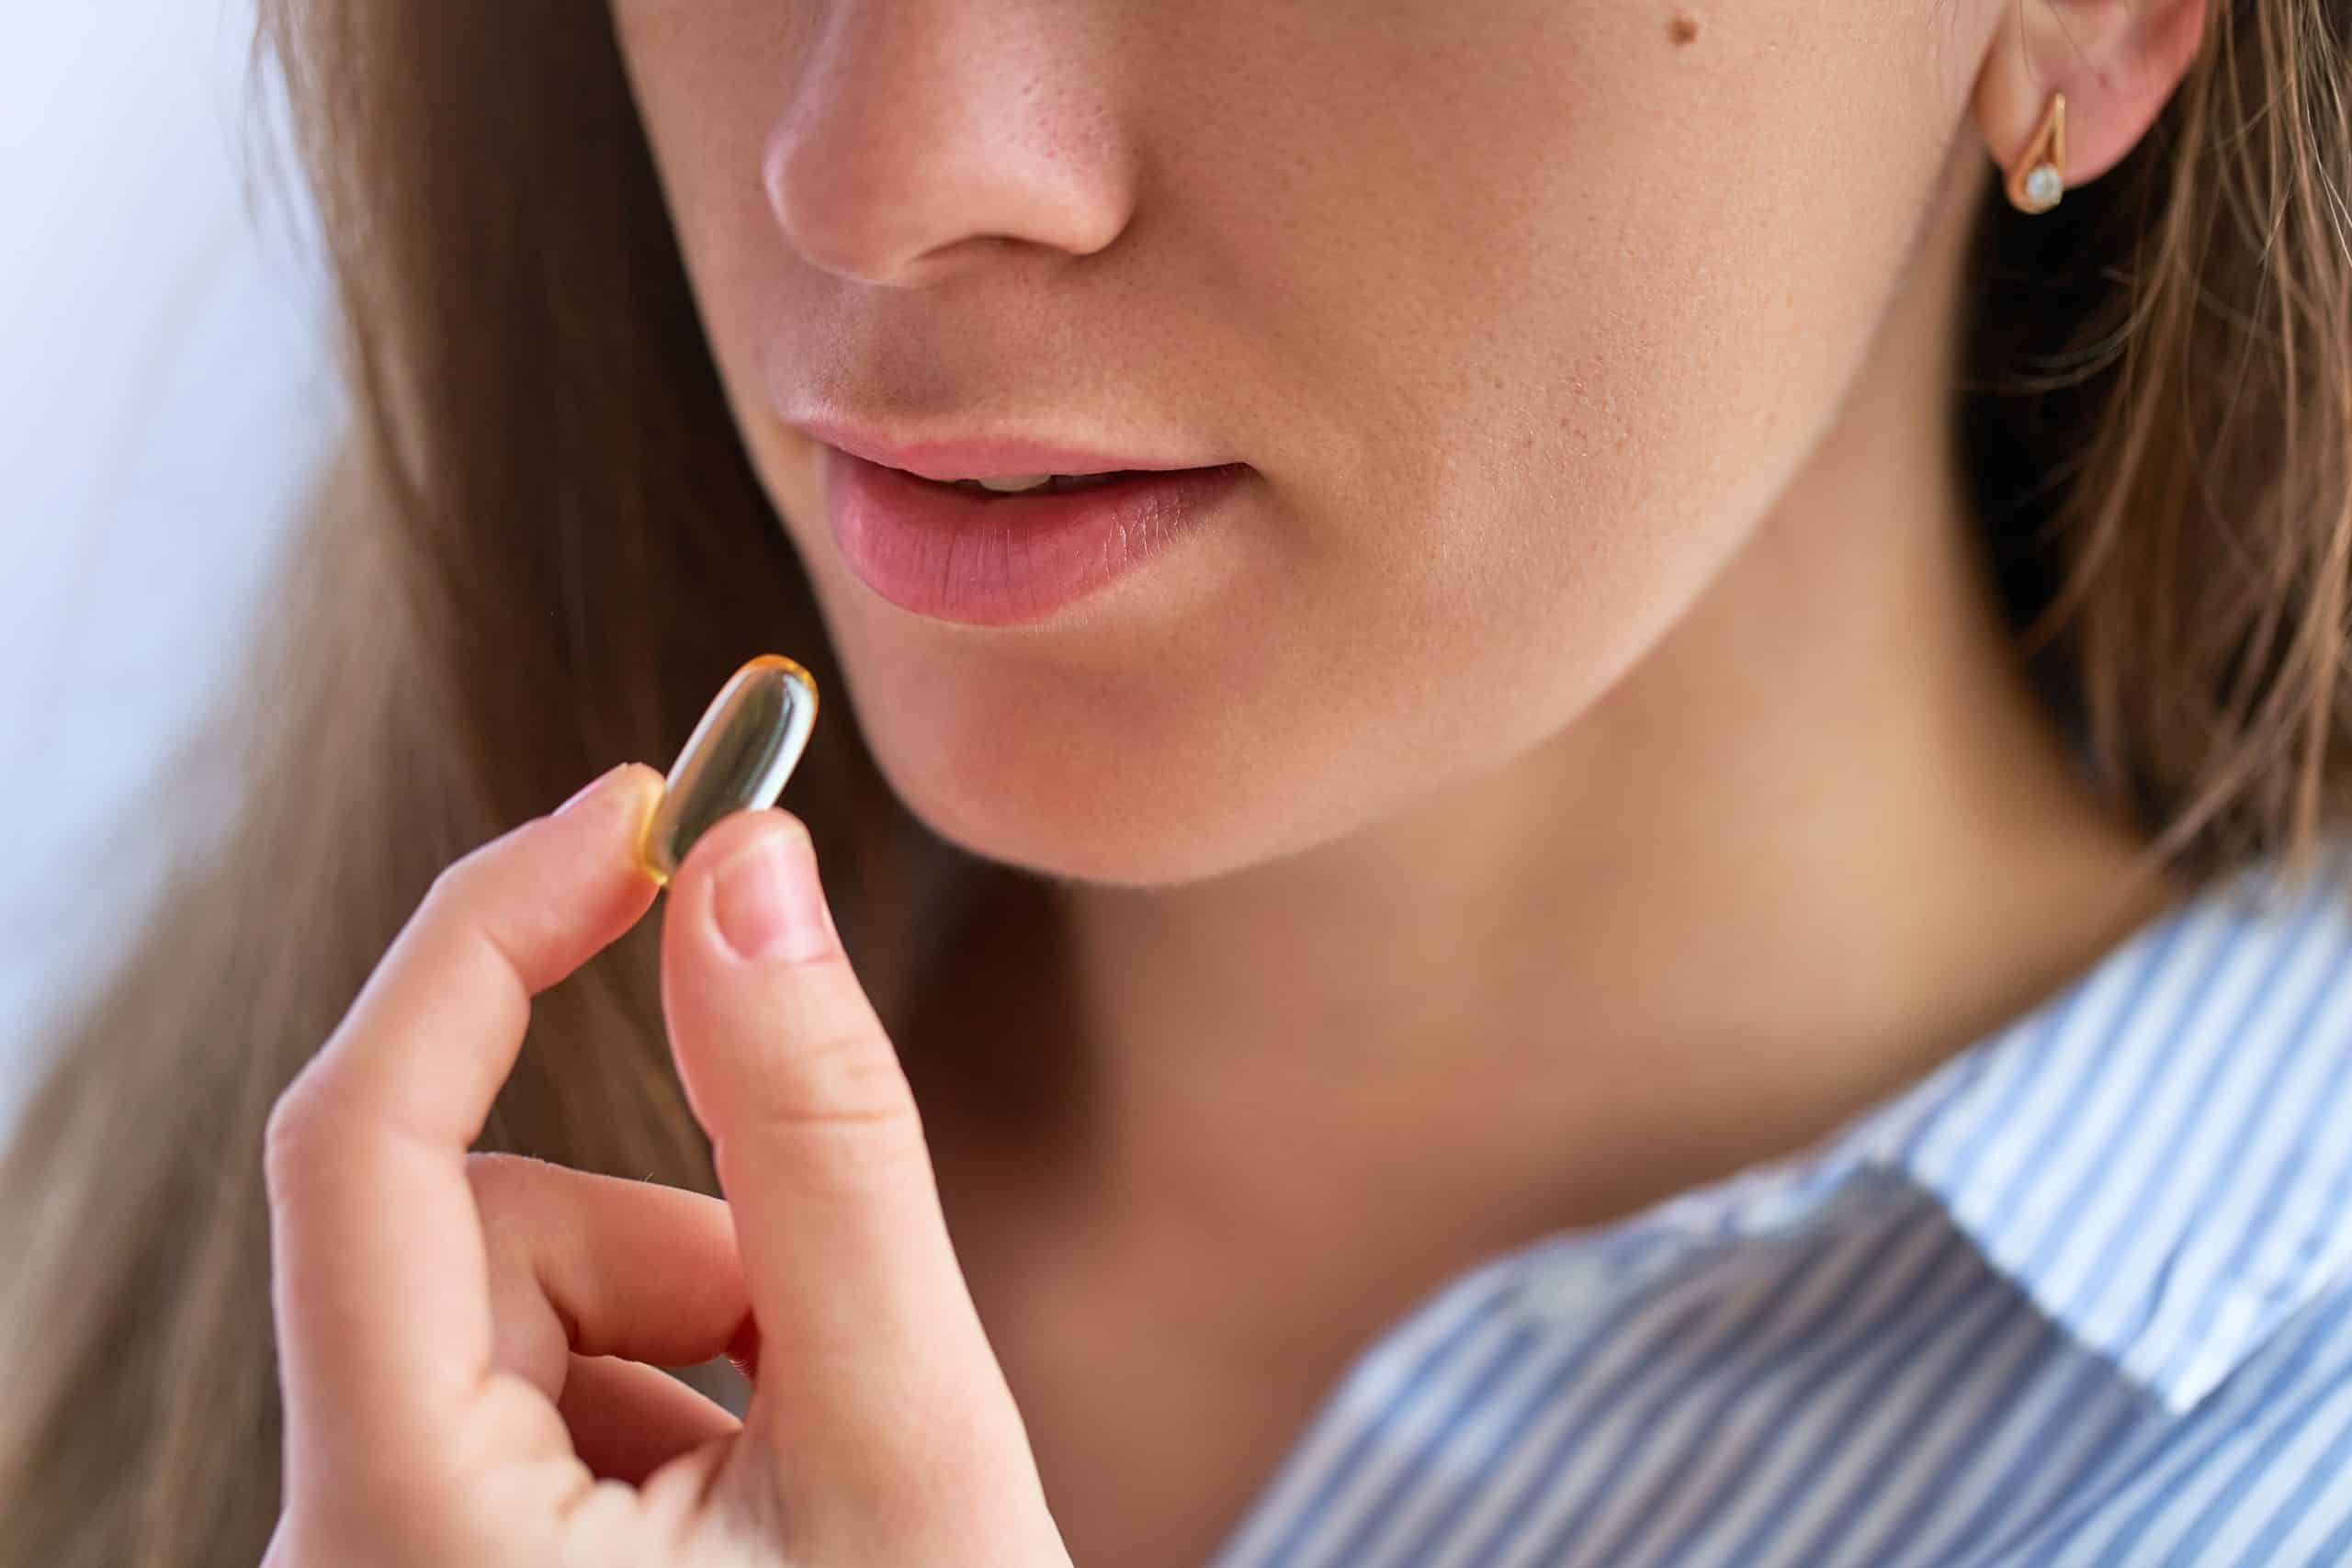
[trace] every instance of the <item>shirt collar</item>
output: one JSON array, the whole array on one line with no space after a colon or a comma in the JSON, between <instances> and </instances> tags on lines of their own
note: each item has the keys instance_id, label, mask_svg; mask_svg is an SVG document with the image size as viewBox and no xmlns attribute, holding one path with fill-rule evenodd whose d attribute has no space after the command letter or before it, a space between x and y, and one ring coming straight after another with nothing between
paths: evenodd
<instances>
[{"instance_id":1,"label":"shirt collar","mask_svg":"<svg viewBox=\"0 0 2352 1568\"><path fill-rule=\"evenodd\" d=\"M2051 996L1807 1154L1685 1194L1600 1235L1532 1248L1533 1298L1576 1296L1547 1275L1672 1256L1683 1242L1733 1240L1805 1224L1862 1176L1888 1174L1931 1197L1971 1245L2059 1327L2176 1413L2193 1407L2289 1316L2352 1269L2352 839L2324 847L2306 884L2290 885L2268 863L2227 876L2151 920Z\"/></svg>"},{"instance_id":2,"label":"shirt collar","mask_svg":"<svg viewBox=\"0 0 2352 1568\"><path fill-rule=\"evenodd\" d=\"M2225 878L2152 920L2053 995L1852 1129L1828 1161L1892 1168L1933 1196L1982 1254L2057 1325L2177 1413L2196 1404L2285 1320L2352 1265L2352 844L2330 844L2299 887L2267 863Z\"/></svg>"}]
</instances>

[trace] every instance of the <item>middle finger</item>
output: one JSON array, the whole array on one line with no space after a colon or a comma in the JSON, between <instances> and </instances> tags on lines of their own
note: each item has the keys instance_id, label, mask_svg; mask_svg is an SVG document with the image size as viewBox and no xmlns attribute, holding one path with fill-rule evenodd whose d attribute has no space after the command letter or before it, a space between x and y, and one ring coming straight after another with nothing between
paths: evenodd
<instances>
[{"instance_id":1,"label":"middle finger","mask_svg":"<svg viewBox=\"0 0 2352 1568\"><path fill-rule=\"evenodd\" d=\"M616 1357L665 1368L696 1364L727 1351L750 1313L728 1207L717 1198L656 1184L588 1173L512 1154L474 1154L467 1161L490 1266L493 1322L493 1367L521 1374L554 1400L565 1388L572 1357Z\"/></svg>"}]
</instances>

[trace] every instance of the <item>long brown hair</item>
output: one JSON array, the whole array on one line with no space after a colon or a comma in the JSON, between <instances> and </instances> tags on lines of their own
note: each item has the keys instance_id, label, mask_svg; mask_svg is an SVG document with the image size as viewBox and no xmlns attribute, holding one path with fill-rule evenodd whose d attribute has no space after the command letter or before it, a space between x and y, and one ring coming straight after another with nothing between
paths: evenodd
<instances>
[{"instance_id":1,"label":"long brown hair","mask_svg":"<svg viewBox=\"0 0 2352 1568\"><path fill-rule=\"evenodd\" d=\"M228 821L172 823L189 853L104 992L81 1013L0 1168L0 1566L251 1564L277 1510L278 1439L258 1141L275 1095L328 1032L438 868L619 759L665 760L723 677L750 651L786 650L842 689L808 581L750 467L721 396L604 8L555 0L450 6L264 0L263 40L284 64L345 304L356 433L324 480L238 704L214 733L241 803ZM2337 0L2220 0L2200 57L2155 130L2121 166L2037 220L2007 210L1988 167L1962 418L1992 569L2056 708L2178 864L2202 877L2271 853L2300 860L2343 810L2352 399L2352 264L2340 195L2352 173L2346 6ZM574 1165L711 1190L707 1150L673 1080L661 1028L650 921L541 1001L487 1141ZM816 831L853 957L889 1021L920 985L922 941L945 899L921 877L928 839L886 788L846 707L831 706L788 802Z\"/></svg>"}]
</instances>

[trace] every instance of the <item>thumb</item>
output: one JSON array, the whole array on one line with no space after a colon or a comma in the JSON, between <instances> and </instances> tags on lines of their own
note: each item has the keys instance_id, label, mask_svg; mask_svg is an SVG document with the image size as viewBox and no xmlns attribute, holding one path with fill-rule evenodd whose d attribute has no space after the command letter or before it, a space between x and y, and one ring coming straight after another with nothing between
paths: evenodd
<instances>
[{"instance_id":1,"label":"thumb","mask_svg":"<svg viewBox=\"0 0 2352 1568\"><path fill-rule=\"evenodd\" d=\"M808 829L786 810L741 810L713 826L695 844L672 882L662 942L664 1017L690 1105L712 1141L718 1179L732 1213L759 1339L757 1424L762 1424L796 1483L846 1485L869 1497L865 1483L927 1472L926 1449L955 1433L967 1463L976 1427L1020 1436L1018 1418L952 1249L917 1109L896 1052L846 959L823 897Z\"/></svg>"}]
</instances>

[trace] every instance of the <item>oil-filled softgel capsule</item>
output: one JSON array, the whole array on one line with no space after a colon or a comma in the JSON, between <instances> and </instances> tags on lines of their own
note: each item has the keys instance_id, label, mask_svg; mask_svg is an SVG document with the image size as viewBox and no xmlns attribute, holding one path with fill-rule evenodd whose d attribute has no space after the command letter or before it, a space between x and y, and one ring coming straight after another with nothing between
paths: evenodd
<instances>
[{"instance_id":1,"label":"oil-filled softgel capsule","mask_svg":"<svg viewBox=\"0 0 2352 1568\"><path fill-rule=\"evenodd\" d=\"M719 819L739 810L774 806L808 742L818 705L816 683L805 667L781 655L766 654L751 659L735 671L710 704L669 771L663 798L648 819L639 843L639 862L656 883L665 886L697 839Z\"/></svg>"}]
</instances>

